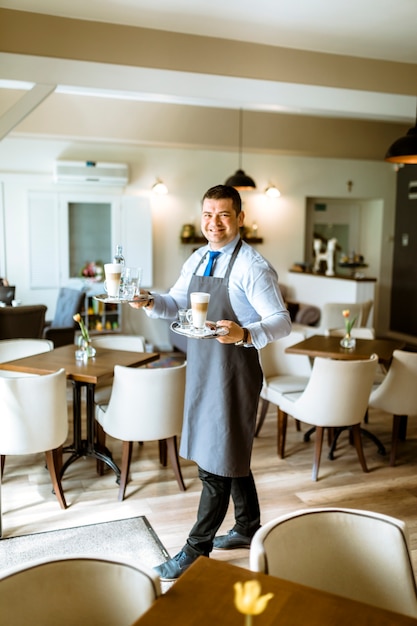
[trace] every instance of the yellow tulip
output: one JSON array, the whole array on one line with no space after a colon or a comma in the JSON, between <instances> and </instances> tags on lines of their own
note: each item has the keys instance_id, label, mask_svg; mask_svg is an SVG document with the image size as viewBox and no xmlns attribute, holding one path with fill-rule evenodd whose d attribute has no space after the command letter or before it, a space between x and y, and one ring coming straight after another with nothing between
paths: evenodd
<instances>
[{"instance_id":1,"label":"yellow tulip","mask_svg":"<svg viewBox=\"0 0 417 626\"><path fill-rule=\"evenodd\" d=\"M268 593L262 596L261 595L261 586L258 580L252 580L244 583L238 582L234 584L235 595L234 602L238 611L246 615L258 615L264 611L269 601L273 596L273 593Z\"/></svg>"}]
</instances>

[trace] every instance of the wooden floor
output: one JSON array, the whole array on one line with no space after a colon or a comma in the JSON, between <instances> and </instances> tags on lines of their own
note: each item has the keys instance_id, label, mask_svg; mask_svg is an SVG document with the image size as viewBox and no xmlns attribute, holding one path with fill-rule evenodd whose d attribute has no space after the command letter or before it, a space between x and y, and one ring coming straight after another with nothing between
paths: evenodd
<instances>
[{"instance_id":1,"label":"wooden floor","mask_svg":"<svg viewBox=\"0 0 417 626\"><path fill-rule=\"evenodd\" d=\"M113 473L109 471L102 477L96 476L94 460L81 458L66 471L63 485L69 508L62 511L51 491L49 475L44 465L43 455L7 457L2 487L3 537L26 534L141 515L145 515L172 556L181 548L194 521L199 500L200 486L195 465L189 462L181 461L187 492L180 492L170 467L164 468L159 465L157 443L147 443L143 446L135 445L132 466L132 479L127 488L127 497L121 504L117 500L117 487ZM407 441L399 445L397 467L389 468L387 456L380 456L372 442L364 438L364 447L369 470L367 474L362 472L353 447L349 445L347 433L341 437L334 462L327 459L327 452L323 455L318 482L311 482L313 442L305 443L302 434L296 431L294 421L290 420L286 447L287 457L282 461L276 455L276 420L275 409L272 405L259 438L255 440L252 467L258 489L263 523L285 513L308 507L339 506L371 510L394 516L407 521L410 533L414 568L417 576L417 420L410 419ZM389 451L392 418L371 410L368 428L378 435ZM248 566L248 550L214 551L212 556L244 567ZM109 438L108 443L116 462L120 461L121 444ZM225 531L233 525L233 510L231 506L221 530ZM140 400L136 410L140 411Z\"/></svg>"}]
</instances>

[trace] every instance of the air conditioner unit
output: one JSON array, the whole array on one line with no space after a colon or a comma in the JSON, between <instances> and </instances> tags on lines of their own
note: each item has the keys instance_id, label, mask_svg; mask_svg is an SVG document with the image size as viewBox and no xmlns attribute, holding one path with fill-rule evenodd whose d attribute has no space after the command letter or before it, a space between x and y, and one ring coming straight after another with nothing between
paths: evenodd
<instances>
[{"instance_id":1,"label":"air conditioner unit","mask_svg":"<svg viewBox=\"0 0 417 626\"><path fill-rule=\"evenodd\" d=\"M97 185L120 186L125 186L129 180L129 173L127 164L109 163L105 163L90 161L83 162L71 161L56 161L54 171L54 179L56 183Z\"/></svg>"}]
</instances>

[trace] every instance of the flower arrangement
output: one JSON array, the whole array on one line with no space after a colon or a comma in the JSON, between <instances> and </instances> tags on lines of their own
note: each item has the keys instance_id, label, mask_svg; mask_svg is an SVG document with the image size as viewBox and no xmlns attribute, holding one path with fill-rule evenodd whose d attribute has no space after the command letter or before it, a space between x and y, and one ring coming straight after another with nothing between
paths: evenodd
<instances>
[{"instance_id":1,"label":"flower arrangement","mask_svg":"<svg viewBox=\"0 0 417 626\"><path fill-rule=\"evenodd\" d=\"M85 264L80 271L80 275L84 278L93 278L98 280L102 279L104 270L102 262L98 261L94 262L90 261Z\"/></svg>"},{"instance_id":2,"label":"flower arrangement","mask_svg":"<svg viewBox=\"0 0 417 626\"><path fill-rule=\"evenodd\" d=\"M344 310L343 309L342 314L345 319L345 327L346 335L350 336L352 328L354 325L356 321L356 315L353 319L353 320L349 319L350 317L350 310Z\"/></svg>"},{"instance_id":3,"label":"flower arrangement","mask_svg":"<svg viewBox=\"0 0 417 626\"><path fill-rule=\"evenodd\" d=\"M87 327L86 327L80 314L78 313L73 316L74 321L78 323L79 324L82 338L87 344L91 341Z\"/></svg>"},{"instance_id":4,"label":"flower arrangement","mask_svg":"<svg viewBox=\"0 0 417 626\"><path fill-rule=\"evenodd\" d=\"M258 615L264 611L269 601L274 595L273 593L268 593L264 595L261 595L261 586L258 580L251 580L244 583L240 582L235 583L234 586L235 594L234 601L236 609L241 613L245 615L245 626L252 626L252 615Z\"/></svg>"}]
</instances>

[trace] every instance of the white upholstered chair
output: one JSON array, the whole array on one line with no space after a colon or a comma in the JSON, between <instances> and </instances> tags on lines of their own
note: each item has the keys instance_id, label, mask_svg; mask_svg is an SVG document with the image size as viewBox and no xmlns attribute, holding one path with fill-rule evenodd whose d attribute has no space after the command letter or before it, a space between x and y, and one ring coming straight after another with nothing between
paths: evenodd
<instances>
[{"instance_id":1,"label":"white upholstered chair","mask_svg":"<svg viewBox=\"0 0 417 626\"><path fill-rule=\"evenodd\" d=\"M92 344L94 348L102 348L138 352L145 352L145 337L138 335L128 335L116 333L92 337ZM101 404L108 403L112 388L112 384L102 383L95 386L95 399L96 403Z\"/></svg>"},{"instance_id":2,"label":"white upholstered chair","mask_svg":"<svg viewBox=\"0 0 417 626\"><path fill-rule=\"evenodd\" d=\"M373 328L362 327L358 327L354 326L351 330L351 335L353 338L370 339L375 339L375 333ZM340 328L328 328L324 331L326 336L336 336L343 337L346 333L346 329L342 327Z\"/></svg>"},{"instance_id":3,"label":"white upholstered chair","mask_svg":"<svg viewBox=\"0 0 417 626\"><path fill-rule=\"evenodd\" d=\"M123 441L120 485L118 499L123 500L128 479L131 459L133 442L157 441L165 445L180 489L184 491L185 487L179 462L177 444L177 436L181 434L183 418L185 385L185 375L186 363L176 367L160 368L132 368L115 365L112 392L108 405L97 404L96 417L98 424L98 438L101 445L105 445L105 434ZM162 456L164 465L166 465L166 454Z\"/></svg>"},{"instance_id":4,"label":"white upholstered chair","mask_svg":"<svg viewBox=\"0 0 417 626\"><path fill-rule=\"evenodd\" d=\"M61 508L67 507L61 484L60 473L62 462L62 446L67 438L68 428L68 417L65 369L47 375L16 378L0 378L0 456L32 454L44 452L54 491ZM1 535L1 509L0 511L0 537Z\"/></svg>"},{"instance_id":5,"label":"white upholstered chair","mask_svg":"<svg viewBox=\"0 0 417 626\"><path fill-rule=\"evenodd\" d=\"M258 436L265 419L269 403L277 405L277 443L278 455L283 459L285 450L285 432L283 437L281 422L281 413L279 409L282 394L302 391L306 386L311 374L311 364L308 356L288 354L285 352L286 348L305 339L304 333L299 332L291 332L288 336L268 344L259 352L264 379L261 394L261 409L256 428L255 436Z\"/></svg>"},{"instance_id":6,"label":"white upholstered chair","mask_svg":"<svg viewBox=\"0 0 417 626\"><path fill-rule=\"evenodd\" d=\"M417 618L417 606L416 587L411 558L406 525L400 520L382 514L361 510L337 508L300 510L273 520L261 527L253 537L250 549L250 570L261 572L382 608Z\"/></svg>"},{"instance_id":7,"label":"white upholstered chair","mask_svg":"<svg viewBox=\"0 0 417 626\"><path fill-rule=\"evenodd\" d=\"M394 350L393 357L388 372L380 385L373 390L370 396L369 403L370 408L378 409L393 415L392 437L390 459L390 465L394 467L398 442L402 421L407 419L408 416L417 416L417 353L409 352L401 350Z\"/></svg>"},{"instance_id":8,"label":"white upholstered chair","mask_svg":"<svg viewBox=\"0 0 417 626\"><path fill-rule=\"evenodd\" d=\"M328 302L322 305L319 331L325 333L326 329L339 328L344 325L344 318L342 314L343 310L350 310L350 319L356 318L356 327L366 327L373 304L372 300L367 301L351 303L335 302Z\"/></svg>"},{"instance_id":9,"label":"white upholstered chair","mask_svg":"<svg viewBox=\"0 0 417 626\"><path fill-rule=\"evenodd\" d=\"M143 336L137 335L127 335L115 333L106 335L96 336L92 338L92 344L95 348L100 347L127 351L144 352L145 350L145 340Z\"/></svg>"},{"instance_id":10,"label":"white upholstered chair","mask_svg":"<svg viewBox=\"0 0 417 626\"><path fill-rule=\"evenodd\" d=\"M315 433L315 446L312 479L317 481L320 462L324 432L325 428L335 428L350 427L358 457L364 472L368 472L362 446L360 424L366 412L374 378L378 359L377 355L372 355L370 359L362 360L341 360L319 357L315 358L310 379L304 391L300 393L283 394L280 403L280 409L283 413L282 428L284 437L287 424L287 416L289 415L316 428Z\"/></svg>"},{"instance_id":11,"label":"white upholstered chair","mask_svg":"<svg viewBox=\"0 0 417 626\"><path fill-rule=\"evenodd\" d=\"M45 339L39 339L24 338L20 339L5 339L0 341L0 362L5 362L22 358L34 355L53 350L54 346L52 341ZM7 370L0 370L0 377L20 377L25 376L24 374ZM26 374L28 376L33 376L30 374Z\"/></svg>"},{"instance_id":12,"label":"white upholstered chair","mask_svg":"<svg viewBox=\"0 0 417 626\"><path fill-rule=\"evenodd\" d=\"M73 626L83 624L93 626L131 626L152 604L161 594L159 578L152 569L115 560L84 556L71 557L33 563L21 568L9 571L0 578L0 591L1 623L11 626L25 626L29 624L48 626Z\"/></svg>"}]
</instances>

